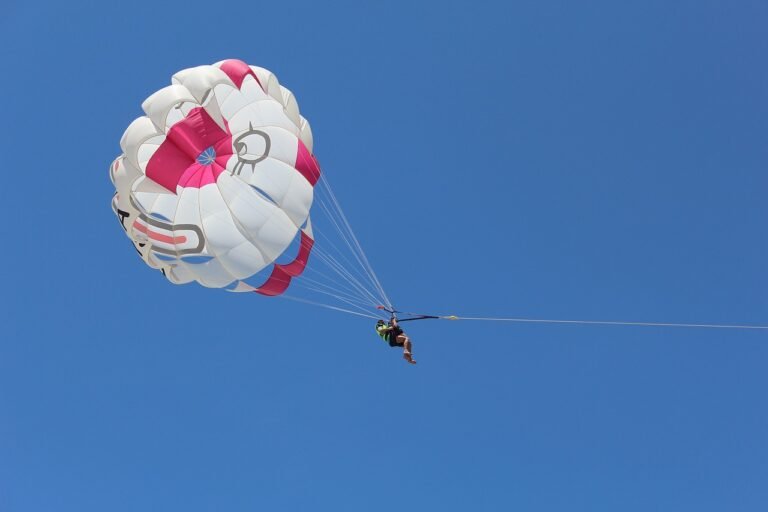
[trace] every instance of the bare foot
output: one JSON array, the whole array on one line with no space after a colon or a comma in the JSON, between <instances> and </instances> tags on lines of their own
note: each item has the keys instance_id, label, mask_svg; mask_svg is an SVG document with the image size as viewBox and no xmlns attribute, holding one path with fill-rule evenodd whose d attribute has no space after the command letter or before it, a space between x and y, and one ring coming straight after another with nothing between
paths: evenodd
<instances>
[{"instance_id":1,"label":"bare foot","mask_svg":"<svg viewBox=\"0 0 768 512\"><path fill-rule=\"evenodd\" d=\"M412 354L409 352L404 352L403 357L411 364L417 364L417 362L412 358Z\"/></svg>"}]
</instances>

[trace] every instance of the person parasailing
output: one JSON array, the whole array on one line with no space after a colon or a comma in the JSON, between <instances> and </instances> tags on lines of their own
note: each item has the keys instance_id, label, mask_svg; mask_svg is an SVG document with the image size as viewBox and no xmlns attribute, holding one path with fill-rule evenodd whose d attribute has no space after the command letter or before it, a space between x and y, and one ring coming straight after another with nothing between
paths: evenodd
<instances>
[{"instance_id":1,"label":"person parasailing","mask_svg":"<svg viewBox=\"0 0 768 512\"><path fill-rule=\"evenodd\" d=\"M411 364L417 364L412 355L412 344L410 339L399 325L396 316L393 314L389 322L382 320L378 320L376 324L376 332L381 338L388 342L390 347L403 347L403 358Z\"/></svg>"}]
</instances>

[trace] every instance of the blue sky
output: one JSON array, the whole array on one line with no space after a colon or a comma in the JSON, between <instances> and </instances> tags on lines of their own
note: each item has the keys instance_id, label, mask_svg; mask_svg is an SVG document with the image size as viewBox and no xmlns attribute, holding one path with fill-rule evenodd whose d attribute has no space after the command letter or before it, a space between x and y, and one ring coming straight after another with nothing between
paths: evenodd
<instances>
[{"instance_id":1,"label":"blue sky","mask_svg":"<svg viewBox=\"0 0 768 512\"><path fill-rule=\"evenodd\" d=\"M765 332L467 322L418 322L408 327L420 365L412 368L376 337L368 320L280 300L170 284L135 258L111 212L108 170L126 125L141 113L140 102L182 68L235 57L270 69L294 92L315 133L315 150L388 293L402 309L472 316L768 324L766 217L768 96L765 2L386 2L255 2L229 5L198 2L11 2L0 17L4 122L0 126L6 182L0 191L3 207L0 306L0 510L11 512L315 510L756 511L768 503L768 412L765 401L768 342Z\"/></svg>"}]
</instances>

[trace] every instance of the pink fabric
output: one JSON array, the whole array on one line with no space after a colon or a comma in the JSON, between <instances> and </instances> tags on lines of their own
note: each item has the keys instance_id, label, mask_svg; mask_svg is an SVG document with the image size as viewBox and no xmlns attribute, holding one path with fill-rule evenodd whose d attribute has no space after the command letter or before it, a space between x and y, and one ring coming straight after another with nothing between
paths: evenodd
<instances>
[{"instance_id":1,"label":"pink fabric","mask_svg":"<svg viewBox=\"0 0 768 512\"><path fill-rule=\"evenodd\" d=\"M320 177L321 173L320 168L315 158L299 138L295 167L308 181L313 186L316 184Z\"/></svg>"},{"instance_id":2,"label":"pink fabric","mask_svg":"<svg viewBox=\"0 0 768 512\"><path fill-rule=\"evenodd\" d=\"M276 264L270 276L262 286L254 291L267 296L273 296L283 294L288 287L292 278L300 275L306 267L314 241L309 235L302 231L301 236L299 253L291 263L285 264Z\"/></svg>"},{"instance_id":3,"label":"pink fabric","mask_svg":"<svg viewBox=\"0 0 768 512\"><path fill-rule=\"evenodd\" d=\"M304 270L308 261L311 250L314 244L314 240L302 231L301 236L299 253L292 263L276 265L286 272L290 276L294 277L300 275Z\"/></svg>"},{"instance_id":4,"label":"pink fabric","mask_svg":"<svg viewBox=\"0 0 768 512\"><path fill-rule=\"evenodd\" d=\"M228 129L223 131L202 107L193 108L186 118L173 125L168 132L166 138L148 162L146 173L148 177L175 194L177 186L198 188L214 182L224 170L227 162L232 154L232 137ZM198 156L211 146L217 155L210 165L200 164L197 160Z\"/></svg>"},{"instance_id":5,"label":"pink fabric","mask_svg":"<svg viewBox=\"0 0 768 512\"><path fill-rule=\"evenodd\" d=\"M291 278L287 273L278 266L275 266L268 280L260 287L254 291L257 293L267 296L275 296L284 293L290 284Z\"/></svg>"},{"instance_id":6,"label":"pink fabric","mask_svg":"<svg viewBox=\"0 0 768 512\"><path fill-rule=\"evenodd\" d=\"M232 81L238 89L240 89L245 78L248 75L252 76L264 91L264 87L260 82L258 78L249 67L248 64L242 61L234 59L229 60L225 61L221 64L220 68Z\"/></svg>"},{"instance_id":7,"label":"pink fabric","mask_svg":"<svg viewBox=\"0 0 768 512\"><path fill-rule=\"evenodd\" d=\"M142 224L141 224L134 220L133 228L142 233L148 236L150 239L170 244L184 244L187 240L186 236L173 237L152 231Z\"/></svg>"}]
</instances>

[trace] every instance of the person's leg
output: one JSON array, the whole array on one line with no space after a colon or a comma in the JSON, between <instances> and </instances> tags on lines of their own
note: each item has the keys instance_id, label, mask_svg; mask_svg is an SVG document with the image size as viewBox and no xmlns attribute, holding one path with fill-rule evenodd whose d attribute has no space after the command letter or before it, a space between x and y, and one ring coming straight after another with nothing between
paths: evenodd
<instances>
[{"instance_id":1,"label":"person's leg","mask_svg":"<svg viewBox=\"0 0 768 512\"><path fill-rule=\"evenodd\" d=\"M404 349L404 357L410 364L415 364L416 362L412 357L412 344L409 337L404 334L400 334L397 338L398 343L402 345Z\"/></svg>"}]
</instances>

